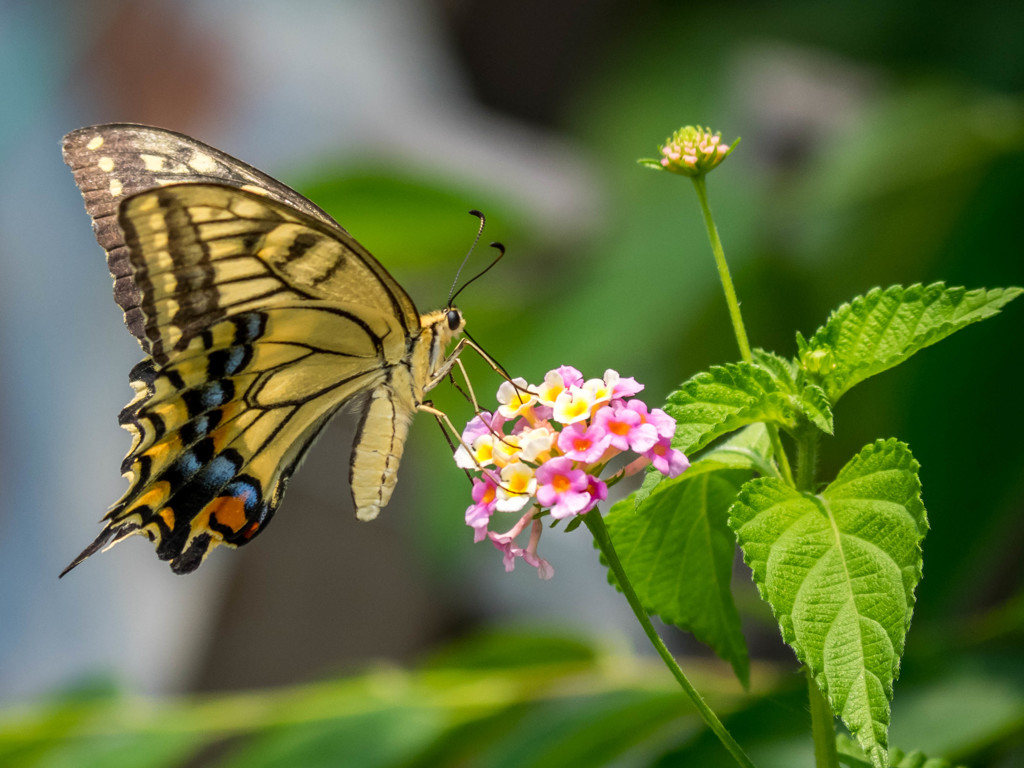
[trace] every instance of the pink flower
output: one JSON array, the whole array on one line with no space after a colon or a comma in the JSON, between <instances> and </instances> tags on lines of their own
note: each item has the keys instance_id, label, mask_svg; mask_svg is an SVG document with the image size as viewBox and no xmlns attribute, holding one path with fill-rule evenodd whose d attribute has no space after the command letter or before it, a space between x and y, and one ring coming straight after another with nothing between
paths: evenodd
<instances>
[{"instance_id":1,"label":"pink flower","mask_svg":"<svg viewBox=\"0 0 1024 768\"><path fill-rule=\"evenodd\" d=\"M590 497L586 490L588 485L586 473L582 470L573 468L573 460L566 456L552 459L539 467L536 472L537 485L536 494L537 501L543 508L550 508L553 518L560 519L578 514L590 503Z\"/></svg>"},{"instance_id":2,"label":"pink flower","mask_svg":"<svg viewBox=\"0 0 1024 768\"><path fill-rule=\"evenodd\" d=\"M525 549L515 546L514 540L525 527L525 523L530 521L534 513L530 512L522 518L510 532L505 534L497 534L492 532L487 534L496 548L503 552L503 561L506 572L514 570L516 558L520 557L528 564L538 569L539 578L546 580L552 578L554 571L551 565L545 560L539 557L536 552L543 526L539 520L533 520L530 541Z\"/></svg>"},{"instance_id":3,"label":"pink flower","mask_svg":"<svg viewBox=\"0 0 1024 768\"><path fill-rule=\"evenodd\" d=\"M496 485L491 474L487 473L481 478L473 478L472 498L475 503L466 509L465 522L474 529L474 542L479 542L486 538L488 524L497 504Z\"/></svg>"},{"instance_id":4,"label":"pink flower","mask_svg":"<svg viewBox=\"0 0 1024 768\"><path fill-rule=\"evenodd\" d=\"M585 464L592 464L599 461L611 443L611 437L602 429L598 426L587 426L583 423L575 423L562 430L558 436L557 445L562 454L575 461Z\"/></svg>"},{"instance_id":5,"label":"pink flower","mask_svg":"<svg viewBox=\"0 0 1024 768\"><path fill-rule=\"evenodd\" d=\"M638 401L633 401L627 405L618 402L598 411L594 418L594 423L611 435L611 446L621 451L632 450L641 453L651 448L658 439L657 430L653 425L643 423L647 408L641 401L639 409L635 407Z\"/></svg>"},{"instance_id":6,"label":"pink flower","mask_svg":"<svg viewBox=\"0 0 1024 768\"><path fill-rule=\"evenodd\" d=\"M637 394L644 389L644 385L640 384L632 377L622 378L615 370L607 369L604 375L604 382L610 388L613 399L624 399Z\"/></svg>"},{"instance_id":7,"label":"pink flower","mask_svg":"<svg viewBox=\"0 0 1024 768\"><path fill-rule=\"evenodd\" d=\"M660 438L665 438L670 439L674 436L676 427L676 420L660 408L656 408L651 410L646 419L647 423L652 424L655 428Z\"/></svg>"},{"instance_id":8,"label":"pink flower","mask_svg":"<svg viewBox=\"0 0 1024 768\"><path fill-rule=\"evenodd\" d=\"M660 438L651 449L641 454L650 460L655 469L668 477L676 477L690 466L689 460L683 453L671 447L670 438Z\"/></svg>"},{"instance_id":9,"label":"pink flower","mask_svg":"<svg viewBox=\"0 0 1024 768\"><path fill-rule=\"evenodd\" d=\"M541 579L553 576L552 566L536 554L543 527L542 520L549 512L554 522L588 513L608 497L608 486L651 465L672 478L690 466L686 456L671 447L676 422L661 409L651 409L634 397L644 386L609 369L602 378L585 379L578 370L568 365L546 372L542 385L533 386L518 378L499 387L497 412L482 412L467 424L455 455L456 463L473 474L472 503L465 511L466 523L473 528L476 543L488 538L502 553L506 571L511 571L519 559L536 568ZM510 530L500 533L490 529L501 513L518 513L519 519ZM619 453L629 451L617 469L610 469L608 483L597 477ZM525 548L516 542L530 528L529 541Z\"/></svg>"},{"instance_id":10,"label":"pink flower","mask_svg":"<svg viewBox=\"0 0 1024 768\"><path fill-rule=\"evenodd\" d=\"M571 366L563 365L556 369L563 382L564 386L568 387L573 386L580 386L583 382L583 377L580 371Z\"/></svg>"},{"instance_id":11,"label":"pink flower","mask_svg":"<svg viewBox=\"0 0 1024 768\"><path fill-rule=\"evenodd\" d=\"M587 474L587 492L590 497L590 501L587 507L578 514L585 514L595 507L599 502L607 499L608 493L608 488L606 484L598 478Z\"/></svg>"}]
</instances>

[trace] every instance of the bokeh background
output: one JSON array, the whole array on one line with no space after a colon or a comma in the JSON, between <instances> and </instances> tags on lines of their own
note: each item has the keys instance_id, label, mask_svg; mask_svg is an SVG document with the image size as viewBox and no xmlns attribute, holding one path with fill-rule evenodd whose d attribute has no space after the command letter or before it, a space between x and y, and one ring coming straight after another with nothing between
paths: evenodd
<instances>
[{"instance_id":1,"label":"bokeh background","mask_svg":"<svg viewBox=\"0 0 1024 768\"><path fill-rule=\"evenodd\" d=\"M313 198L379 257L424 310L441 306L476 228L470 207L489 214L487 234L508 246L507 259L459 298L475 337L512 372L533 381L563 362L596 376L610 367L644 381L652 404L693 373L738 356L689 183L635 165L683 123L709 124L742 145L708 183L753 344L792 356L795 329L809 336L834 306L877 285L941 280L970 287L1024 285L1024 4L991 3L686 3L622 0L502 3L483 0L0 2L0 737L3 765L728 765L647 655L624 600L610 589L586 534L547 533L541 546L557 575L543 583L529 567L504 574L497 551L473 542L462 520L469 489L430 419L417 419L392 506L371 526L354 521L345 480L352 422L333 423L298 473L270 532L238 552L217 551L195 575L175 577L140 538L94 558L59 583L56 575L99 530L96 521L124 489L116 468L129 443L114 417L128 399L127 372L141 355L110 297L110 281L58 143L64 132L96 122L144 122L187 132L264 170ZM932 529L925 542L925 575L893 708L892 743L980 766L1024 765L1024 471L1020 388L1024 306L1012 305L998 318L966 330L843 398L835 438L823 443L822 476L833 474L862 444L891 434L909 443L918 460ZM755 658L754 691L745 695L720 663L671 627L665 631L761 766L812 764L796 664L740 569L734 580ZM468 359L477 392L489 397L500 382L486 366ZM470 412L456 393L439 388L434 399L460 421Z\"/></svg>"}]
</instances>

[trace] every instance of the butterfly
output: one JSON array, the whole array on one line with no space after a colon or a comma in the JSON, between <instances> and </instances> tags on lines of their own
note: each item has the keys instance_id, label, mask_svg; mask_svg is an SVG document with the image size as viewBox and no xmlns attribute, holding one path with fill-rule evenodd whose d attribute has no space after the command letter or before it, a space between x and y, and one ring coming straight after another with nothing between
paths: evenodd
<instances>
[{"instance_id":1,"label":"butterfly","mask_svg":"<svg viewBox=\"0 0 1024 768\"><path fill-rule=\"evenodd\" d=\"M373 256L323 210L290 188L233 157L182 134L142 125L106 124L79 129L64 136L62 147L114 280L114 298L146 356L129 374L135 396L118 417L133 439L121 469L131 486L106 514L101 534L63 571L62 576L96 552L137 533L148 537L176 574L194 571L215 546L241 547L262 531L280 504L288 480L321 430L344 404L356 405L359 419L348 472L357 518L373 520L391 497L409 426L427 391L447 376L466 340L445 351L463 332L466 320L455 306L420 315L408 294Z\"/></svg>"}]
</instances>

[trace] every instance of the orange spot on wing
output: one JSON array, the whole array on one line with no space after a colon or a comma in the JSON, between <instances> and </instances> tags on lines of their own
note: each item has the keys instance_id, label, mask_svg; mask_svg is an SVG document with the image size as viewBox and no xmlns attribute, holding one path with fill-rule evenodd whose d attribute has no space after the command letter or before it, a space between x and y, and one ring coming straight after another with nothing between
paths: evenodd
<instances>
[{"instance_id":1,"label":"orange spot on wing","mask_svg":"<svg viewBox=\"0 0 1024 768\"><path fill-rule=\"evenodd\" d=\"M163 507L158 513L169 529L173 530L175 526L175 516L173 510L169 507Z\"/></svg>"},{"instance_id":2,"label":"orange spot on wing","mask_svg":"<svg viewBox=\"0 0 1024 768\"><path fill-rule=\"evenodd\" d=\"M202 513L215 518L218 524L225 526L237 532L248 522L246 516L243 498L233 497L218 497L205 506Z\"/></svg>"}]
</instances>

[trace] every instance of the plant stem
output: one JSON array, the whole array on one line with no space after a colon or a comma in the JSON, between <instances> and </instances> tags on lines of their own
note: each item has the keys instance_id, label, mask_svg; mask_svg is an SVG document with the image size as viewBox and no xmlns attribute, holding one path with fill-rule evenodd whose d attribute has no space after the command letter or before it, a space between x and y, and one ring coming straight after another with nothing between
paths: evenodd
<instances>
[{"instance_id":1,"label":"plant stem","mask_svg":"<svg viewBox=\"0 0 1024 768\"><path fill-rule=\"evenodd\" d=\"M834 714L809 669L805 667L808 684L809 708L810 709L816 768L839 768L835 739ZM808 429L799 437L797 449L797 459L796 486L798 490L809 493L814 490L817 456L818 434L814 429Z\"/></svg>"},{"instance_id":2,"label":"plant stem","mask_svg":"<svg viewBox=\"0 0 1024 768\"><path fill-rule=\"evenodd\" d=\"M813 493L815 481L815 474L817 459L818 432L813 429L806 429L797 441L797 454L796 489L808 493Z\"/></svg>"},{"instance_id":3,"label":"plant stem","mask_svg":"<svg viewBox=\"0 0 1024 768\"><path fill-rule=\"evenodd\" d=\"M742 359L748 363L752 363L752 355L741 313L738 300L725 256L724 251L709 204L704 175L699 175L692 178L720 278ZM772 424L766 424L773 451L783 477L791 486L795 483L787 456L781 442L777 428Z\"/></svg>"},{"instance_id":4,"label":"plant stem","mask_svg":"<svg viewBox=\"0 0 1024 768\"><path fill-rule=\"evenodd\" d=\"M596 508L582 517L614 574L618 584L653 646L697 709L702 718L739 765L749 768L755 768L752 762L715 714L705 702L700 694L689 681L682 670L657 633L631 584L617 555L606 527L598 509Z\"/></svg>"},{"instance_id":5,"label":"plant stem","mask_svg":"<svg viewBox=\"0 0 1024 768\"><path fill-rule=\"evenodd\" d=\"M700 175L691 178L699 200L702 213L726 299L742 359L748 363L752 361L751 351L740 311L739 304L725 257L724 250L710 209L704 176Z\"/></svg>"},{"instance_id":6,"label":"plant stem","mask_svg":"<svg viewBox=\"0 0 1024 768\"><path fill-rule=\"evenodd\" d=\"M808 684L808 690L816 768L839 768L835 737L834 722L834 715L828 702L824 697L818 685L811 675L809 670L805 668Z\"/></svg>"}]
</instances>

